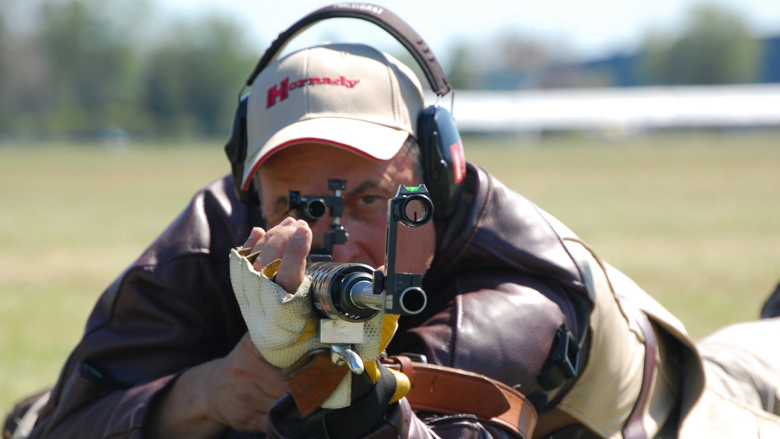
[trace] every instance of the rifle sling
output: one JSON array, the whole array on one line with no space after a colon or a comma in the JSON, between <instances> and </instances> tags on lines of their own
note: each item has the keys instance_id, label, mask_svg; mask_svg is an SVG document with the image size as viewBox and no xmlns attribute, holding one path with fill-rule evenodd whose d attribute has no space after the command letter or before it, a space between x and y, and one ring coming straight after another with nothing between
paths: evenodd
<instances>
[{"instance_id":1,"label":"rifle sling","mask_svg":"<svg viewBox=\"0 0 780 439\"><path fill-rule=\"evenodd\" d=\"M459 414L472 414L479 419L519 433L522 438L531 439L538 417L535 409L520 392L505 384L482 375L458 369L436 365L413 362L406 356L395 356L387 359L384 365L402 372L408 377L411 383L411 391L405 396L415 411L426 411L448 415Z\"/></svg>"}]
</instances>

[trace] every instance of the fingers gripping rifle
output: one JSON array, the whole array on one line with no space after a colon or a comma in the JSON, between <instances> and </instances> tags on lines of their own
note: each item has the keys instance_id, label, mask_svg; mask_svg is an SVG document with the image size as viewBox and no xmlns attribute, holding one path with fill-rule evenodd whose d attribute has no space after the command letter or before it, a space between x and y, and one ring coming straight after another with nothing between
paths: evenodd
<instances>
[{"instance_id":1,"label":"fingers gripping rifle","mask_svg":"<svg viewBox=\"0 0 780 439\"><path fill-rule=\"evenodd\" d=\"M290 190L288 198L288 207L297 211L298 217L316 221L330 211L331 224L329 230L324 232L323 248L313 250L308 257L306 272L313 279L310 293L315 307L323 317L320 321L320 342L331 345L331 359L336 364L345 364L355 373L363 373L362 358L350 348L351 344L363 343L364 333L363 323L381 311L388 314L413 315L420 313L427 305L427 297L422 288L422 275L415 273L399 273L395 271L397 252L397 238L398 224L408 227L418 227L425 224L433 218L433 205L425 185L410 187L400 185L394 197L388 200L385 255L385 274L364 264L332 262L333 246L346 243L349 235L341 223L344 203L342 192L346 187L346 180L328 179L328 188L333 191L333 196L301 196L299 192Z\"/></svg>"}]
</instances>

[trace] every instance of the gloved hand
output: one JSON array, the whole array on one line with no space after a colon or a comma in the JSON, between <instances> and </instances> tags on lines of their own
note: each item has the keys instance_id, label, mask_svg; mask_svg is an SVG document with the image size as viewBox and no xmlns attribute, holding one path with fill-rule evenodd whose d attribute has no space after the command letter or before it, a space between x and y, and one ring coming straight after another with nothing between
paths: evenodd
<instances>
[{"instance_id":1,"label":"gloved hand","mask_svg":"<svg viewBox=\"0 0 780 439\"><path fill-rule=\"evenodd\" d=\"M329 347L319 342L318 317L313 309L309 292L310 278L305 277L293 294L272 281L281 263L278 259L257 271L253 265L254 260L249 254L252 248L232 249L230 257L230 275L233 288L252 341L268 362L285 370L289 380L299 379L309 373L313 359L308 357L310 353L324 350L329 353ZM397 327L397 315L384 320L382 313L365 322L365 342L354 347L364 361L367 375L374 383L381 377L376 361ZM300 410L305 415L319 406L330 409L346 407L352 403L352 374L342 369L340 379L336 380L335 389L319 386L314 393L307 387L306 397L308 401L306 410ZM408 389L408 382L402 374L399 379L407 384L396 387L405 395L404 389ZM330 372L337 373L338 366L325 363ZM311 408L311 400L317 401ZM294 396L296 392L291 384Z\"/></svg>"},{"instance_id":2,"label":"gloved hand","mask_svg":"<svg viewBox=\"0 0 780 439\"><path fill-rule=\"evenodd\" d=\"M399 393L400 381L396 381L396 375L380 363L377 369L380 373L376 382L372 381L367 374L355 375L353 379L353 403L348 407L336 410L319 409L308 415L303 415L288 395L279 400L268 413L269 431L277 431L279 437L326 439L332 438L347 439L357 439L365 436L378 427L385 419L389 404L400 399Z\"/></svg>"}]
</instances>

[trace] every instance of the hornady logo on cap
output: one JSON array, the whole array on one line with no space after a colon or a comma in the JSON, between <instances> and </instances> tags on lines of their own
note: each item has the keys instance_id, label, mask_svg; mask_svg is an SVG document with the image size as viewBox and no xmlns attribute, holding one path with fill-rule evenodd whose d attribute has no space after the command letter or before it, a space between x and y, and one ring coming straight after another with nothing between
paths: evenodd
<instances>
[{"instance_id":1,"label":"hornady logo on cap","mask_svg":"<svg viewBox=\"0 0 780 439\"><path fill-rule=\"evenodd\" d=\"M347 79L343 75L337 78L323 77L312 77L290 81L289 77L284 78L278 85L271 86L267 91L267 109L276 104L277 100L282 101L287 99L290 91L306 86L317 85L330 85L343 86L349 89L353 88L360 81Z\"/></svg>"}]
</instances>

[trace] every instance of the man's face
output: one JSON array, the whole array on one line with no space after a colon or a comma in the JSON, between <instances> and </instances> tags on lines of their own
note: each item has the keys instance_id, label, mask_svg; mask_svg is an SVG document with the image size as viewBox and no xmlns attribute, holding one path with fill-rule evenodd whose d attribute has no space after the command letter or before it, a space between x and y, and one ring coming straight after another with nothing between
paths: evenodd
<instances>
[{"instance_id":1,"label":"man's face","mask_svg":"<svg viewBox=\"0 0 780 439\"><path fill-rule=\"evenodd\" d=\"M375 268L384 264L387 200L395 195L399 185L415 186L422 183L422 176L416 174L412 161L407 156L397 155L389 161L376 161L340 148L318 144L299 144L286 148L270 157L260 168L262 208L271 228L289 216L295 216L295 212L287 209L287 198L289 190L299 191L303 196L314 195L332 195L326 183L329 178L347 179L347 186L344 195L344 208L342 223L350 236L345 245L335 245L333 251L333 261L363 263ZM396 270L400 272L424 273L430 265L435 251L435 235L432 221L420 227L411 229L399 225ZM321 247L323 234L330 227L330 219L327 214L311 225L313 236L313 247Z\"/></svg>"}]
</instances>

